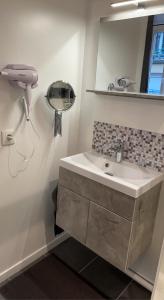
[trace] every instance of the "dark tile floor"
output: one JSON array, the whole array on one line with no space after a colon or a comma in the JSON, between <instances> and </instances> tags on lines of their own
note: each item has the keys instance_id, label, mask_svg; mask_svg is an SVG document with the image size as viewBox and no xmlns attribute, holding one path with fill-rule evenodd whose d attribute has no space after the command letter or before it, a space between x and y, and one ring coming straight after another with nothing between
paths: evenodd
<instances>
[{"instance_id":1,"label":"dark tile floor","mask_svg":"<svg viewBox=\"0 0 164 300\"><path fill-rule=\"evenodd\" d=\"M0 288L0 300L7 299L21 299L19 300L26 299L47 299L70 299L76 300L86 299L84 300L93 299L99 300L104 298L97 291L84 281L74 272L53 255L49 255L26 271Z\"/></svg>"},{"instance_id":2,"label":"dark tile floor","mask_svg":"<svg viewBox=\"0 0 164 300\"><path fill-rule=\"evenodd\" d=\"M65 299L77 299L92 300L105 299L120 300L124 299L133 300L143 300L150 299L151 295L147 290L134 282L128 277L97 256L91 251L73 239L70 238L54 249L50 254L21 274L4 285L0 289L0 300L15 299L35 299L56 299L60 300Z\"/></svg>"},{"instance_id":3,"label":"dark tile floor","mask_svg":"<svg viewBox=\"0 0 164 300\"><path fill-rule=\"evenodd\" d=\"M70 238L58 246L54 249L53 254L57 257L67 265L73 270L79 273L82 278L93 287L107 299L118 300L128 299L129 300L147 300L151 298L151 293L141 286L135 282L130 278L126 275L99 257L94 253L72 238Z\"/></svg>"}]
</instances>

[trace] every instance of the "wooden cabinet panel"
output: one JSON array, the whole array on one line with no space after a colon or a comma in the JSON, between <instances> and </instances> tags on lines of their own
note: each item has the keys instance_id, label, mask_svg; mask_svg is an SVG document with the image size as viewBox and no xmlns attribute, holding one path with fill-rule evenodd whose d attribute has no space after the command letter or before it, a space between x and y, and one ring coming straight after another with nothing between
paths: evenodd
<instances>
[{"instance_id":1,"label":"wooden cabinet panel","mask_svg":"<svg viewBox=\"0 0 164 300\"><path fill-rule=\"evenodd\" d=\"M89 201L86 199L68 190L61 186L59 186L58 199L58 203L56 221L57 225L64 229L66 231L77 239L83 243L85 243L86 239L87 223L88 219L89 207Z\"/></svg>"},{"instance_id":2,"label":"wooden cabinet panel","mask_svg":"<svg viewBox=\"0 0 164 300\"><path fill-rule=\"evenodd\" d=\"M94 251L99 255L108 261L112 264L120 269L125 270L127 259L128 248L130 236L131 227L132 223L125 219L117 215L112 213L101 207L97 205L92 203L90 206L89 218L88 223L87 239L86 243L87 247L88 247Z\"/></svg>"}]
</instances>

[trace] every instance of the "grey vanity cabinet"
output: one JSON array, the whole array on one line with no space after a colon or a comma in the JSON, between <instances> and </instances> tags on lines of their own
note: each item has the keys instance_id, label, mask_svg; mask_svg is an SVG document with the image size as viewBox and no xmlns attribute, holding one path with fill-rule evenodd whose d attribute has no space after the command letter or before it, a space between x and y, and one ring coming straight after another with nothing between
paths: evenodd
<instances>
[{"instance_id":1,"label":"grey vanity cabinet","mask_svg":"<svg viewBox=\"0 0 164 300\"><path fill-rule=\"evenodd\" d=\"M133 198L126 195L117 191L115 191L106 186L105 186L86 177L80 175L76 173L70 171L62 167L60 167L59 177L59 181L60 185L61 185L91 201L107 209L108 210L113 212L127 219L132 220L135 202Z\"/></svg>"},{"instance_id":2,"label":"grey vanity cabinet","mask_svg":"<svg viewBox=\"0 0 164 300\"><path fill-rule=\"evenodd\" d=\"M57 214L56 223L67 232L96 253L118 268L124 271L131 266L144 252L151 243L160 190L161 186L160 183L139 197L137 199L126 195L78 174L61 167L60 169Z\"/></svg>"}]
</instances>

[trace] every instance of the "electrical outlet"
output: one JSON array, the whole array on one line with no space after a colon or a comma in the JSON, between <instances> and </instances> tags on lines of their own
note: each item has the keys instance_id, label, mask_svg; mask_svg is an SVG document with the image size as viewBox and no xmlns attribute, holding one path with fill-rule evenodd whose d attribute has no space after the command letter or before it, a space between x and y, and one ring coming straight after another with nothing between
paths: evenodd
<instances>
[{"instance_id":1,"label":"electrical outlet","mask_svg":"<svg viewBox=\"0 0 164 300\"><path fill-rule=\"evenodd\" d=\"M15 144L14 133L14 131L12 130L6 130L1 132L1 136L2 146L9 146Z\"/></svg>"}]
</instances>

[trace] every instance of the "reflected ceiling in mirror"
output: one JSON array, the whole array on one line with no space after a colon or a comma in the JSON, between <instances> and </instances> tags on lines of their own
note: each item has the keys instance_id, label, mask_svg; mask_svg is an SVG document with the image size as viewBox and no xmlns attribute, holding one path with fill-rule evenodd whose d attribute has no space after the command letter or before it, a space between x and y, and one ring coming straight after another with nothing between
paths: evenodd
<instances>
[{"instance_id":1,"label":"reflected ceiling in mirror","mask_svg":"<svg viewBox=\"0 0 164 300\"><path fill-rule=\"evenodd\" d=\"M95 89L103 91L113 91L126 92L145 93L153 95L164 95L164 14L146 17L141 17L130 19L100 23L100 31L98 53L97 63L96 84Z\"/></svg>"}]
</instances>

